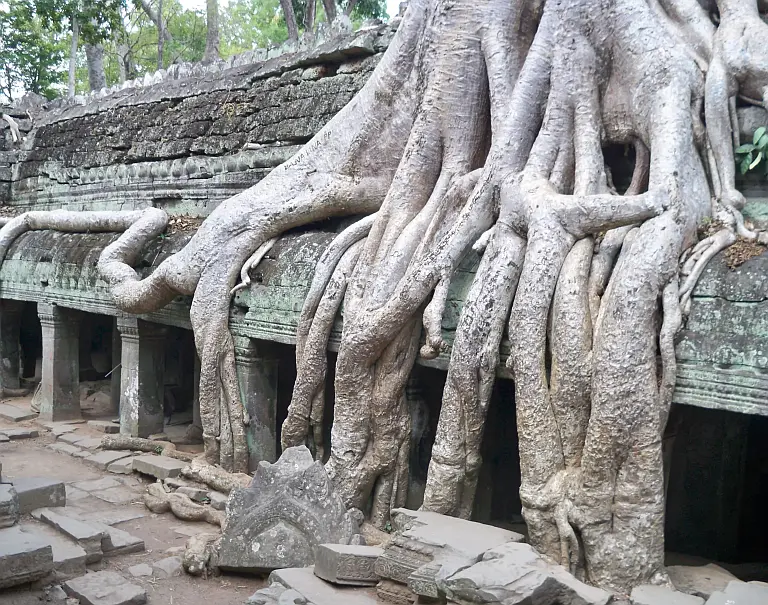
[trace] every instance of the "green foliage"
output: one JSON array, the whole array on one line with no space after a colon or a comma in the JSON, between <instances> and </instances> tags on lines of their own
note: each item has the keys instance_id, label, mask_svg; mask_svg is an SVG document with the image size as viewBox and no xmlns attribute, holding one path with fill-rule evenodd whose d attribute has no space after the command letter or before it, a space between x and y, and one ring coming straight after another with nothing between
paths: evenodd
<instances>
[{"instance_id":1,"label":"green foliage","mask_svg":"<svg viewBox=\"0 0 768 605\"><path fill-rule=\"evenodd\" d=\"M110 39L114 32L122 28L122 16L121 12L125 7L125 0L34 0L37 12L45 28L56 32L71 31L74 20L79 24L81 40L86 43L97 44Z\"/></svg>"},{"instance_id":2,"label":"green foliage","mask_svg":"<svg viewBox=\"0 0 768 605\"><path fill-rule=\"evenodd\" d=\"M221 53L224 57L259 48L265 48L283 43L287 38L287 31L283 15L280 9L279 0L232 0L227 9L220 16Z\"/></svg>"},{"instance_id":3,"label":"green foliage","mask_svg":"<svg viewBox=\"0 0 768 605\"><path fill-rule=\"evenodd\" d=\"M63 82L65 75L62 65L66 50L66 42L45 26L42 19L38 16L34 2L30 0L11 0L4 4L0 4L0 97L4 97L9 101L21 96L26 92L32 92L52 99L57 93L57 86Z\"/></svg>"},{"instance_id":4,"label":"green foliage","mask_svg":"<svg viewBox=\"0 0 768 605\"><path fill-rule=\"evenodd\" d=\"M742 175L762 167L765 177L768 177L768 133L766 127L760 127L753 133L753 143L739 146L735 151L737 158L736 160Z\"/></svg>"}]
</instances>

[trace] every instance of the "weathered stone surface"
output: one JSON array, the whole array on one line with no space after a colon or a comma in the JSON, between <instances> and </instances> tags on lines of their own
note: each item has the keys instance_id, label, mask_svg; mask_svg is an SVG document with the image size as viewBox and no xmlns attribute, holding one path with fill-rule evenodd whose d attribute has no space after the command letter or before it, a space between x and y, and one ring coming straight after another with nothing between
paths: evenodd
<instances>
[{"instance_id":1,"label":"weathered stone surface","mask_svg":"<svg viewBox=\"0 0 768 605\"><path fill-rule=\"evenodd\" d=\"M311 567L304 568L291 568L276 570L269 575L270 587L258 592L248 599L248 604L259 605L276 605L286 603L300 603L305 602L309 605L377 605L378 603L373 590L365 588L346 587L342 588L333 586L315 576ZM298 596L306 601L295 600ZM286 589L281 591L280 586Z\"/></svg>"},{"instance_id":2,"label":"weathered stone surface","mask_svg":"<svg viewBox=\"0 0 768 605\"><path fill-rule=\"evenodd\" d=\"M24 410L8 404L0 404L0 418L13 422L19 422L32 419L37 417L37 414L29 410Z\"/></svg>"},{"instance_id":3,"label":"weathered stone surface","mask_svg":"<svg viewBox=\"0 0 768 605\"><path fill-rule=\"evenodd\" d=\"M63 443L54 443L46 446L50 449L60 453L71 455L75 454L82 451L81 449L69 444Z\"/></svg>"},{"instance_id":4,"label":"weathered stone surface","mask_svg":"<svg viewBox=\"0 0 768 605\"><path fill-rule=\"evenodd\" d=\"M21 429L4 429L3 432L10 440L18 440L36 438L39 436L39 431L35 429L19 428Z\"/></svg>"},{"instance_id":5,"label":"weathered stone surface","mask_svg":"<svg viewBox=\"0 0 768 605\"><path fill-rule=\"evenodd\" d=\"M128 457L116 461L108 465L106 469L108 471L117 474L132 474L133 470L133 457Z\"/></svg>"},{"instance_id":6,"label":"weathered stone surface","mask_svg":"<svg viewBox=\"0 0 768 605\"><path fill-rule=\"evenodd\" d=\"M114 504L123 504L141 499L129 489L123 486L118 486L103 490L91 492L91 495L101 500Z\"/></svg>"},{"instance_id":7,"label":"weathered stone surface","mask_svg":"<svg viewBox=\"0 0 768 605\"><path fill-rule=\"evenodd\" d=\"M218 492L214 490L210 490L209 495L210 503L213 508L217 510L225 510L227 501L228 499L228 495Z\"/></svg>"},{"instance_id":8,"label":"weathered stone surface","mask_svg":"<svg viewBox=\"0 0 768 605\"><path fill-rule=\"evenodd\" d=\"M181 487L191 486L190 482L182 478L178 477L169 477L163 481L164 485L172 490L176 490Z\"/></svg>"},{"instance_id":9,"label":"weathered stone surface","mask_svg":"<svg viewBox=\"0 0 768 605\"><path fill-rule=\"evenodd\" d=\"M40 520L54 527L74 540L86 551L87 556L86 563L93 563L99 561L103 557L102 544L102 540L106 538L106 532L99 528L93 525L70 517L50 509L41 509L34 512L33 516L39 517Z\"/></svg>"},{"instance_id":10,"label":"weathered stone surface","mask_svg":"<svg viewBox=\"0 0 768 605\"><path fill-rule=\"evenodd\" d=\"M145 455L139 456L133 459L133 470L141 473L150 475L160 479L165 479L171 477L178 477L182 468L187 467L187 463L176 459L164 456Z\"/></svg>"},{"instance_id":11,"label":"weathered stone surface","mask_svg":"<svg viewBox=\"0 0 768 605\"><path fill-rule=\"evenodd\" d=\"M89 496L88 492L78 489L70 485L65 485L67 502L71 503L76 502L83 499Z\"/></svg>"},{"instance_id":12,"label":"weathered stone surface","mask_svg":"<svg viewBox=\"0 0 768 605\"><path fill-rule=\"evenodd\" d=\"M58 441L64 442L73 445L82 440L87 438L86 436L73 432L68 431L58 436Z\"/></svg>"},{"instance_id":13,"label":"weathered stone surface","mask_svg":"<svg viewBox=\"0 0 768 605\"><path fill-rule=\"evenodd\" d=\"M374 570L375 563L378 557L384 553L382 548L371 546L324 544L317 546L315 554L314 574L322 579L335 584L350 585L375 585L379 579Z\"/></svg>"},{"instance_id":14,"label":"weathered stone surface","mask_svg":"<svg viewBox=\"0 0 768 605\"><path fill-rule=\"evenodd\" d=\"M46 599L50 601L57 602L67 600L67 595L61 587L57 585L51 587L47 590Z\"/></svg>"},{"instance_id":15,"label":"weathered stone surface","mask_svg":"<svg viewBox=\"0 0 768 605\"><path fill-rule=\"evenodd\" d=\"M700 597L679 592L663 586L645 585L634 587L630 596L631 605L704 605L704 599Z\"/></svg>"},{"instance_id":16,"label":"weathered stone surface","mask_svg":"<svg viewBox=\"0 0 768 605\"><path fill-rule=\"evenodd\" d=\"M153 563L153 574L160 578L168 578L182 575L183 570L181 557L176 556L172 556L160 560Z\"/></svg>"},{"instance_id":17,"label":"weathered stone surface","mask_svg":"<svg viewBox=\"0 0 768 605\"><path fill-rule=\"evenodd\" d=\"M714 592L724 590L730 581L737 579L734 575L714 563L698 566L679 565L667 566L667 572L675 588L681 592L707 599Z\"/></svg>"},{"instance_id":18,"label":"weathered stone surface","mask_svg":"<svg viewBox=\"0 0 768 605\"><path fill-rule=\"evenodd\" d=\"M116 424L109 421L91 420L87 422L88 426L96 430L109 434L114 434L119 433L120 429L119 424Z\"/></svg>"},{"instance_id":19,"label":"weathered stone surface","mask_svg":"<svg viewBox=\"0 0 768 605\"><path fill-rule=\"evenodd\" d=\"M0 433L0 443L10 442L10 438L6 435L4 433Z\"/></svg>"},{"instance_id":20,"label":"weathered stone surface","mask_svg":"<svg viewBox=\"0 0 768 605\"><path fill-rule=\"evenodd\" d=\"M46 424L52 424L51 432L55 437L59 437L65 434L74 432L77 428L77 425L70 424L50 423Z\"/></svg>"},{"instance_id":21,"label":"weathered stone surface","mask_svg":"<svg viewBox=\"0 0 768 605\"><path fill-rule=\"evenodd\" d=\"M110 571L99 571L65 582L63 586L66 593L71 596L79 599L82 605L142 605L147 602L147 596L145 590L137 585L130 583L117 573Z\"/></svg>"},{"instance_id":22,"label":"weathered stone surface","mask_svg":"<svg viewBox=\"0 0 768 605\"><path fill-rule=\"evenodd\" d=\"M491 526L425 511L414 511L406 509L395 509L392 513L393 535L382 556L377 559L375 567L376 574L382 578L407 585L414 594L430 598L439 598L440 592L435 579L445 565L450 570L468 566L478 561L484 552L509 542L521 542L525 538L520 534Z\"/></svg>"},{"instance_id":23,"label":"weathered stone surface","mask_svg":"<svg viewBox=\"0 0 768 605\"><path fill-rule=\"evenodd\" d=\"M106 537L102 541L102 548L104 556L108 557L127 554L144 551L145 547L144 540L123 530L104 524L92 522L93 526L101 530Z\"/></svg>"},{"instance_id":24,"label":"weathered stone surface","mask_svg":"<svg viewBox=\"0 0 768 605\"><path fill-rule=\"evenodd\" d=\"M611 601L611 595L605 591L582 583L560 566L550 564L540 557L530 545L521 543L508 543L484 553L481 561L447 576L439 575L436 581L439 588L448 598L461 602L479 602L491 604L508 605L535 603L558 603L562 605L605 605Z\"/></svg>"},{"instance_id":25,"label":"weathered stone surface","mask_svg":"<svg viewBox=\"0 0 768 605\"><path fill-rule=\"evenodd\" d=\"M208 491L203 489L198 488L189 486L183 486L176 489L177 493L186 495L191 499L196 502L204 502L209 500Z\"/></svg>"},{"instance_id":26,"label":"weathered stone surface","mask_svg":"<svg viewBox=\"0 0 768 605\"><path fill-rule=\"evenodd\" d=\"M92 450L98 448L101 444L101 438L95 437L86 437L82 438L75 443L76 446L80 448Z\"/></svg>"},{"instance_id":27,"label":"weathered stone surface","mask_svg":"<svg viewBox=\"0 0 768 605\"><path fill-rule=\"evenodd\" d=\"M707 601L705 605L765 605L768 601L768 584L757 582L751 582L731 581L724 590L713 593Z\"/></svg>"},{"instance_id":28,"label":"weathered stone surface","mask_svg":"<svg viewBox=\"0 0 768 605\"><path fill-rule=\"evenodd\" d=\"M130 575L134 577L147 577L152 576L153 572L152 567L147 564L140 564L127 568Z\"/></svg>"},{"instance_id":29,"label":"weathered stone surface","mask_svg":"<svg viewBox=\"0 0 768 605\"><path fill-rule=\"evenodd\" d=\"M261 462L249 488L235 490L230 494L227 510L227 524L219 545L218 564L222 569L246 572L258 572L280 568L308 566L314 562L314 548L321 543L349 543L359 531L360 518L347 511L340 497L335 491L322 464L314 461L308 448L301 446L286 449L276 463Z\"/></svg>"},{"instance_id":30,"label":"weathered stone surface","mask_svg":"<svg viewBox=\"0 0 768 605\"><path fill-rule=\"evenodd\" d=\"M47 478L26 477L13 479L13 485L18 497L20 514L26 514L36 509L48 507L62 507L66 505L66 494L65 483Z\"/></svg>"},{"instance_id":31,"label":"weathered stone surface","mask_svg":"<svg viewBox=\"0 0 768 605\"><path fill-rule=\"evenodd\" d=\"M106 470L109 465L114 462L133 455L131 451L113 451L101 451L94 454L85 459L85 462L102 470Z\"/></svg>"},{"instance_id":32,"label":"weathered stone surface","mask_svg":"<svg viewBox=\"0 0 768 605\"><path fill-rule=\"evenodd\" d=\"M20 514L18 496L13 486L9 484L0 484L0 528L10 527L17 523Z\"/></svg>"},{"instance_id":33,"label":"weathered stone surface","mask_svg":"<svg viewBox=\"0 0 768 605\"><path fill-rule=\"evenodd\" d=\"M53 568L59 581L78 576L86 573L86 562L87 554L83 548L53 528L41 523L37 524L23 524L19 526L25 531L38 536L45 542L51 545L53 560Z\"/></svg>"},{"instance_id":34,"label":"weathered stone surface","mask_svg":"<svg viewBox=\"0 0 768 605\"><path fill-rule=\"evenodd\" d=\"M104 477L93 480L81 481L73 484L74 487L88 492L98 491L120 486L123 485L118 481L110 477Z\"/></svg>"},{"instance_id":35,"label":"weathered stone surface","mask_svg":"<svg viewBox=\"0 0 768 605\"><path fill-rule=\"evenodd\" d=\"M38 535L24 530L18 526L0 529L0 589L31 582L46 577L53 569L53 555L51 545Z\"/></svg>"}]
</instances>

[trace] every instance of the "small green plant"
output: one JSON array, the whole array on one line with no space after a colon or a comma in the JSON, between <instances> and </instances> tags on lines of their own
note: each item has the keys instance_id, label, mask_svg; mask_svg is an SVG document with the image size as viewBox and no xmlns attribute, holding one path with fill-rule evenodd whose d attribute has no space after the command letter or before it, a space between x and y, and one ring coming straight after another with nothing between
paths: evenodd
<instances>
[{"instance_id":1,"label":"small green plant","mask_svg":"<svg viewBox=\"0 0 768 605\"><path fill-rule=\"evenodd\" d=\"M745 174L749 171L755 170L759 166L763 166L765 175L768 177L768 135L766 127L759 127L754 133L752 143L739 146L735 151L737 156L737 160L741 174Z\"/></svg>"}]
</instances>

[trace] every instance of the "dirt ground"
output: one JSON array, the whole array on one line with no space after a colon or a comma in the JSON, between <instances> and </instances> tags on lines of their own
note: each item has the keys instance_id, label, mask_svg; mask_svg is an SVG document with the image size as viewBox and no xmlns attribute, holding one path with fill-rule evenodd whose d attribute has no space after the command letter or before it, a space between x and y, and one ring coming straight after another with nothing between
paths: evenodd
<instances>
[{"instance_id":1,"label":"dirt ground","mask_svg":"<svg viewBox=\"0 0 768 605\"><path fill-rule=\"evenodd\" d=\"M205 579L185 575L163 579L148 577L133 578L128 571L129 567L142 563L148 564L173 555L179 555L190 534L215 531L215 527L204 523L183 522L170 514L152 514L141 502L142 493L153 478L137 475L117 475L96 469L77 458L47 449L46 445L55 441L53 434L44 432L35 422L10 423L0 420L0 432L5 428L37 428L41 430L40 438L0 443L0 458L3 480L19 477L44 477L62 480L69 485L81 481L109 477L123 484L136 495L132 501L121 505L109 503L89 495L67 503L87 511L105 511L123 508L134 509L144 517L114 525L144 540L146 551L139 553L106 558L101 563L89 566L91 570L109 569L119 572L130 581L145 587L150 605L242 605L253 592L265 585L265 578L243 577L227 575ZM37 586L0 590L0 605L35 605L49 601L45 587ZM83 425L78 425L77 433L96 437L104 435ZM21 521L32 521L28 518Z\"/></svg>"}]
</instances>

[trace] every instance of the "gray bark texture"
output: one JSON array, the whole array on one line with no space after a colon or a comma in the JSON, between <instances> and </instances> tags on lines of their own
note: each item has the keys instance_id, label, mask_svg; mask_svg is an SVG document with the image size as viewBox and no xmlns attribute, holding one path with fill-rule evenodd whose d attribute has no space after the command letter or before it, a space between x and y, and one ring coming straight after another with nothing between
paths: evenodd
<instances>
[{"instance_id":1,"label":"gray bark texture","mask_svg":"<svg viewBox=\"0 0 768 605\"><path fill-rule=\"evenodd\" d=\"M281 9L284 16L288 33L288 39L295 42L298 41L299 36L297 23L294 9L291 0L280 0Z\"/></svg>"},{"instance_id":2,"label":"gray bark texture","mask_svg":"<svg viewBox=\"0 0 768 605\"><path fill-rule=\"evenodd\" d=\"M94 92L106 87L107 83L104 65L104 47L100 44L86 44L85 49L87 61L89 85L90 91Z\"/></svg>"},{"instance_id":3,"label":"gray bark texture","mask_svg":"<svg viewBox=\"0 0 768 605\"><path fill-rule=\"evenodd\" d=\"M72 25L70 51L68 70L68 97L74 97L75 93L77 59L77 55L79 40L79 23L73 18Z\"/></svg>"},{"instance_id":4,"label":"gray bark texture","mask_svg":"<svg viewBox=\"0 0 768 605\"><path fill-rule=\"evenodd\" d=\"M433 357L447 347L440 336L448 286L463 256L473 247L484 254L456 329L423 508L466 518L471 512L480 464L480 446L503 334L510 338L520 452L523 510L533 546L591 583L627 594L635 584L664 583L664 498L661 441L675 380L674 337L682 322L697 278L710 257L740 238L766 240L743 223L739 209L744 202L734 187L732 109L736 95L764 105L768 99L765 47L768 31L755 0L719 0L718 27L695 0L412 0L392 44L359 94L293 157L253 187L218 205L186 246L142 280L131 267L141 247L165 228L165 213L151 208L139 213L65 213L49 219L34 212L12 220L0 232L0 255L23 230L59 224L62 228L125 231L103 254L99 265L121 310L139 314L162 307L179 294L192 295L191 319L201 363L200 410L207 461L233 473L247 472L246 414L241 401L228 322L231 294L276 238L289 229L337 216L367 216L338 235L320 262L301 316L297 340L297 380L282 434L283 447L312 444L347 506L369 511L370 521L381 528L406 496L411 419L403 391L417 356ZM327 339L341 304L345 321L336 365L334 417L330 447L321 442ZM635 146L635 173L628 191L615 191L602 152L609 143ZM708 216L725 225L720 232L697 243L697 226Z\"/></svg>"},{"instance_id":5,"label":"gray bark texture","mask_svg":"<svg viewBox=\"0 0 768 605\"><path fill-rule=\"evenodd\" d=\"M218 0L206 0L206 12L207 24L206 45L203 58L203 63L209 63L220 58L219 44L220 46L219 28Z\"/></svg>"}]
</instances>

